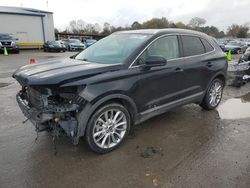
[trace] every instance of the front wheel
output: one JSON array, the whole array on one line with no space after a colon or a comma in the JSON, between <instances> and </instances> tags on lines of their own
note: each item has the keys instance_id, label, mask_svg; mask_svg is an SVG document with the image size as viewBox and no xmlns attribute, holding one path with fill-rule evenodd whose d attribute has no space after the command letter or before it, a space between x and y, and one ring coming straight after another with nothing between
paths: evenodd
<instances>
[{"instance_id":1,"label":"front wheel","mask_svg":"<svg viewBox=\"0 0 250 188\"><path fill-rule=\"evenodd\" d=\"M210 85L201 104L200 105L203 109L208 110L212 110L216 108L219 104L221 100L223 92L224 86L224 82L222 80L218 79L214 79Z\"/></svg>"},{"instance_id":2,"label":"front wheel","mask_svg":"<svg viewBox=\"0 0 250 188\"><path fill-rule=\"evenodd\" d=\"M98 109L91 117L86 129L86 139L87 143L91 150L97 153L106 153L111 151L119 147L128 134L130 129L130 122L131 122L129 113L125 107L117 103L113 103L102 106Z\"/></svg>"}]
</instances>

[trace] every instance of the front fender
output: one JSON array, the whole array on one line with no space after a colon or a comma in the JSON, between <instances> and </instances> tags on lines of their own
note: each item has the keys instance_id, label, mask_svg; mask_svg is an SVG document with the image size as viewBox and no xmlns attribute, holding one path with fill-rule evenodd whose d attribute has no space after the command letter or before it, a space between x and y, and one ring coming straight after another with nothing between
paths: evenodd
<instances>
[{"instance_id":1,"label":"front fender","mask_svg":"<svg viewBox=\"0 0 250 188\"><path fill-rule=\"evenodd\" d=\"M81 112L77 114L78 125L77 138L84 136L85 132L88 122L91 117L91 116L97 109L108 101L118 99L122 99L122 100L127 102L133 110L135 117L133 118L137 118L137 109L136 105L133 100L129 97L123 94L113 94L103 97L94 103L87 103L83 108Z\"/></svg>"}]
</instances>

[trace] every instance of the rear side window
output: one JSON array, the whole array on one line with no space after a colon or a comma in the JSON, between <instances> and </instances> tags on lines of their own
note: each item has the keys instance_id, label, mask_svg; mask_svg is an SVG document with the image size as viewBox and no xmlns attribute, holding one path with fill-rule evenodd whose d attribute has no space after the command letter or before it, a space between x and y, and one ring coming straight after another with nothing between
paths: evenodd
<instances>
[{"instance_id":1,"label":"rear side window","mask_svg":"<svg viewBox=\"0 0 250 188\"><path fill-rule=\"evenodd\" d=\"M205 53L205 50L203 45L200 39L200 38L192 36L182 36L183 45L184 55L185 56L190 56L197 55Z\"/></svg>"},{"instance_id":2,"label":"rear side window","mask_svg":"<svg viewBox=\"0 0 250 188\"><path fill-rule=\"evenodd\" d=\"M201 38L201 40L205 48L206 52L210 52L214 50L213 46L205 39Z\"/></svg>"}]
</instances>

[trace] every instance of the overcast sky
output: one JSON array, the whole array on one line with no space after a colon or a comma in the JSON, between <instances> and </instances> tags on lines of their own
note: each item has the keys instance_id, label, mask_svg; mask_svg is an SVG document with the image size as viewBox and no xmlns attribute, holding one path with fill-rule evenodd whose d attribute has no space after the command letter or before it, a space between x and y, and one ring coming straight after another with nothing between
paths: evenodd
<instances>
[{"instance_id":1,"label":"overcast sky","mask_svg":"<svg viewBox=\"0 0 250 188\"><path fill-rule=\"evenodd\" d=\"M165 17L170 20L175 22L180 21L187 23L193 17L201 17L207 20L207 25L214 25L223 30L226 30L227 26L233 23L240 24L250 23L250 0L193 0L48 0L48 7L47 4L47 0L0 0L0 6L19 6L35 8L54 12L54 26L62 30L72 20L82 19L87 23L98 23L102 26L104 22L108 22L111 24L116 26L129 24L129 25L136 21L142 22L153 17Z\"/></svg>"}]
</instances>

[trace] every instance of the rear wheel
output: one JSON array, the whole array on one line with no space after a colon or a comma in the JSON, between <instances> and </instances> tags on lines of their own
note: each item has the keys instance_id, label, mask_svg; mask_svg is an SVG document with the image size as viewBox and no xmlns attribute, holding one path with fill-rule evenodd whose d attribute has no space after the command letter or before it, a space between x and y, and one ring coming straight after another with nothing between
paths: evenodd
<instances>
[{"instance_id":1,"label":"rear wheel","mask_svg":"<svg viewBox=\"0 0 250 188\"><path fill-rule=\"evenodd\" d=\"M224 84L224 82L220 79L214 79L210 85L202 102L200 105L203 109L208 110L212 110L216 108L219 104L221 100L223 92Z\"/></svg>"},{"instance_id":2,"label":"rear wheel","mask_svg":"<svg viewBox=\"0 0 250 188\"><path fill-rule=\"evenodd\" d=\"M125 107L117 103L111 103L99 108L91 117L86 129L86 139L87 143L91 150L97 153L106 153L111 151L119 147L128 134L130 129L130 115Z\"/></svg>"}]
</instances>

